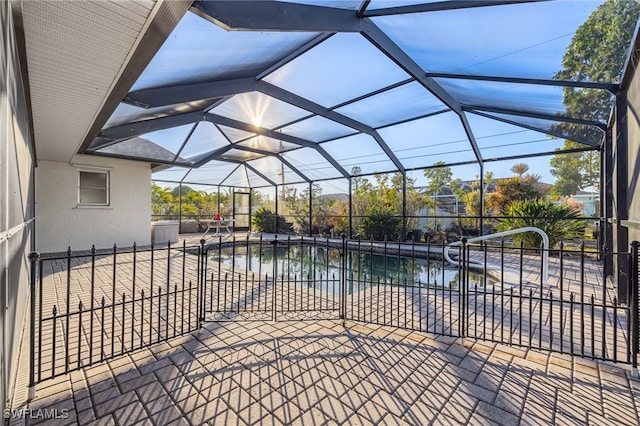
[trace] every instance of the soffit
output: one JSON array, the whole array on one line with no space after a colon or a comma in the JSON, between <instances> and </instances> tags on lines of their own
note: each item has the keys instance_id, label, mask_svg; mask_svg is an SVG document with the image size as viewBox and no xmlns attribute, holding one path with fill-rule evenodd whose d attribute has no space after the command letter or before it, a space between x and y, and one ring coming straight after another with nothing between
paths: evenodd
<instances>
[{"instance_id":1,"label":"soffit","mask_svg":"<svg viewBox=\"0 0 640 426\"><path fill-rule=\"evenodd\" d=\"M119 81L127 71L135 48L140 45L152 24L159 28L166 27L169 33L181 15L161 14L163 1L136 0L123 2L92 1L27 1L19 3L22 14L36 148L39 160L69 161L77 151Z\"/></svg>"}]
</instances>

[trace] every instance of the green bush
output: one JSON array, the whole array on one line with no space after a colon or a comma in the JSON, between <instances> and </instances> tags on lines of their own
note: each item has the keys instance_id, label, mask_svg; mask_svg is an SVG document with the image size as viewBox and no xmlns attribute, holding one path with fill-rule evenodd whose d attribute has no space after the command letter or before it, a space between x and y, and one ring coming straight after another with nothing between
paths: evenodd
<instances>
[{"instance_id":1,"label":"green bush","mask_svg":"<svg viewBox=\"0 0 640 426\"><path fill-rule=\"evenodd\" d=\"M553 248L563 240L583 238L585 233L585 221L581 220L582 214L576 210L566 205L556 205L547 200L539 199L530 199L512 202L504 213L509 218L499 219L498 231L503 231L530 226L541 228L548 236L550 248ZM522 242L525 247L540 248L542 243L542 237L533 231L513 236L514 242L518 245Z\"/></svg>"},{"instance_id":2,"label":"green bush","mask_svg":"<svg viewBox=\"0 0 640 426\"><path fill-rule=\"evenodd\" d=\"M398 240L402 222L400 218L395 216L390 211L374 210L367 216L362 218L360 224L360 234L365 238L372 238L375 240L384 240L385 237L390 240Z\"/></svg>"},{"instance_id":3,"label":"green bush","mask_svg":"<svg viewBox=\"0 0 640 426\"><path fill-rule=\"evenodd\" d=\"M260 232L274 233L283 232L287 227L284 217L278 216L267 208L262 207L255 211L252 218L252 222L254 229Z\"/></svg>"}]
</instances>

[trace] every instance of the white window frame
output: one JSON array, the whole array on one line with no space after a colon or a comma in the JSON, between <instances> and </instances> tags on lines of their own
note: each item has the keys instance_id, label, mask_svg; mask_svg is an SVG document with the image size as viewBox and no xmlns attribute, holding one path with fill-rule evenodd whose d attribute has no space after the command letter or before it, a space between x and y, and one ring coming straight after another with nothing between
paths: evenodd
<instances>
[{"instance_id":1,"label":"white window frame","mask_svg":"<svg viewBox=\"0 0 640 426\"><path fill-rule=\"evenodd\" d=\"M101 169L79 169L77 175L77 206L110 206L110 171ZM104 187L81 187L81 173L90 173L104 175L106 176L105 182L106 186ZM106 198L105 202L81 202L81 189L98 189L106 191Z\"/></svg>"}]
</instances>

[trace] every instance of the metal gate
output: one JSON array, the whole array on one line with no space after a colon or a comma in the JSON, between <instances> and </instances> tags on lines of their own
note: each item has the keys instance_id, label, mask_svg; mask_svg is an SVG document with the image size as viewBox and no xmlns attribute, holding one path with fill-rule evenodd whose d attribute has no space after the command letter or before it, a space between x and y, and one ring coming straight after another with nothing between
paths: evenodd
<instances>
[{"instance_id":1,"label":"metal gate","mask_svg":"<svg viewBox=\"0 0 640 426\"><path fill-rule=\"evenodd\" d=\"M204 248L205 257L202 280L201 304L203 311L203 319L217 321L247 319L279 320L334 319L341 318L341 296L344 287L343 260L341 244L305 239L287 240L247 240L227 242L221 240Z\"/></svg>"}]
</instances>

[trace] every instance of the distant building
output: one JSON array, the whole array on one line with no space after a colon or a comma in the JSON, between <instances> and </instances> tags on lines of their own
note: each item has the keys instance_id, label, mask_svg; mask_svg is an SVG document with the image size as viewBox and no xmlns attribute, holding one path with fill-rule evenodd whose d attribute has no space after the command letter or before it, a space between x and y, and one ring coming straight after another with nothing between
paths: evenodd
<instances>
[{"instance_id":1,"label":"distant building","mask_svg":"<svg viewBox=\"0 0 640 426\"><path fill-rule=\"evenodd\" d=\"M599 213L600 194L598 192L584 191L580 191L576 194L571 196L567 199L567 204L571 205L572 204L579 209L584 216L589 217L597 217Z\"/></svg>"}]
</instances>

